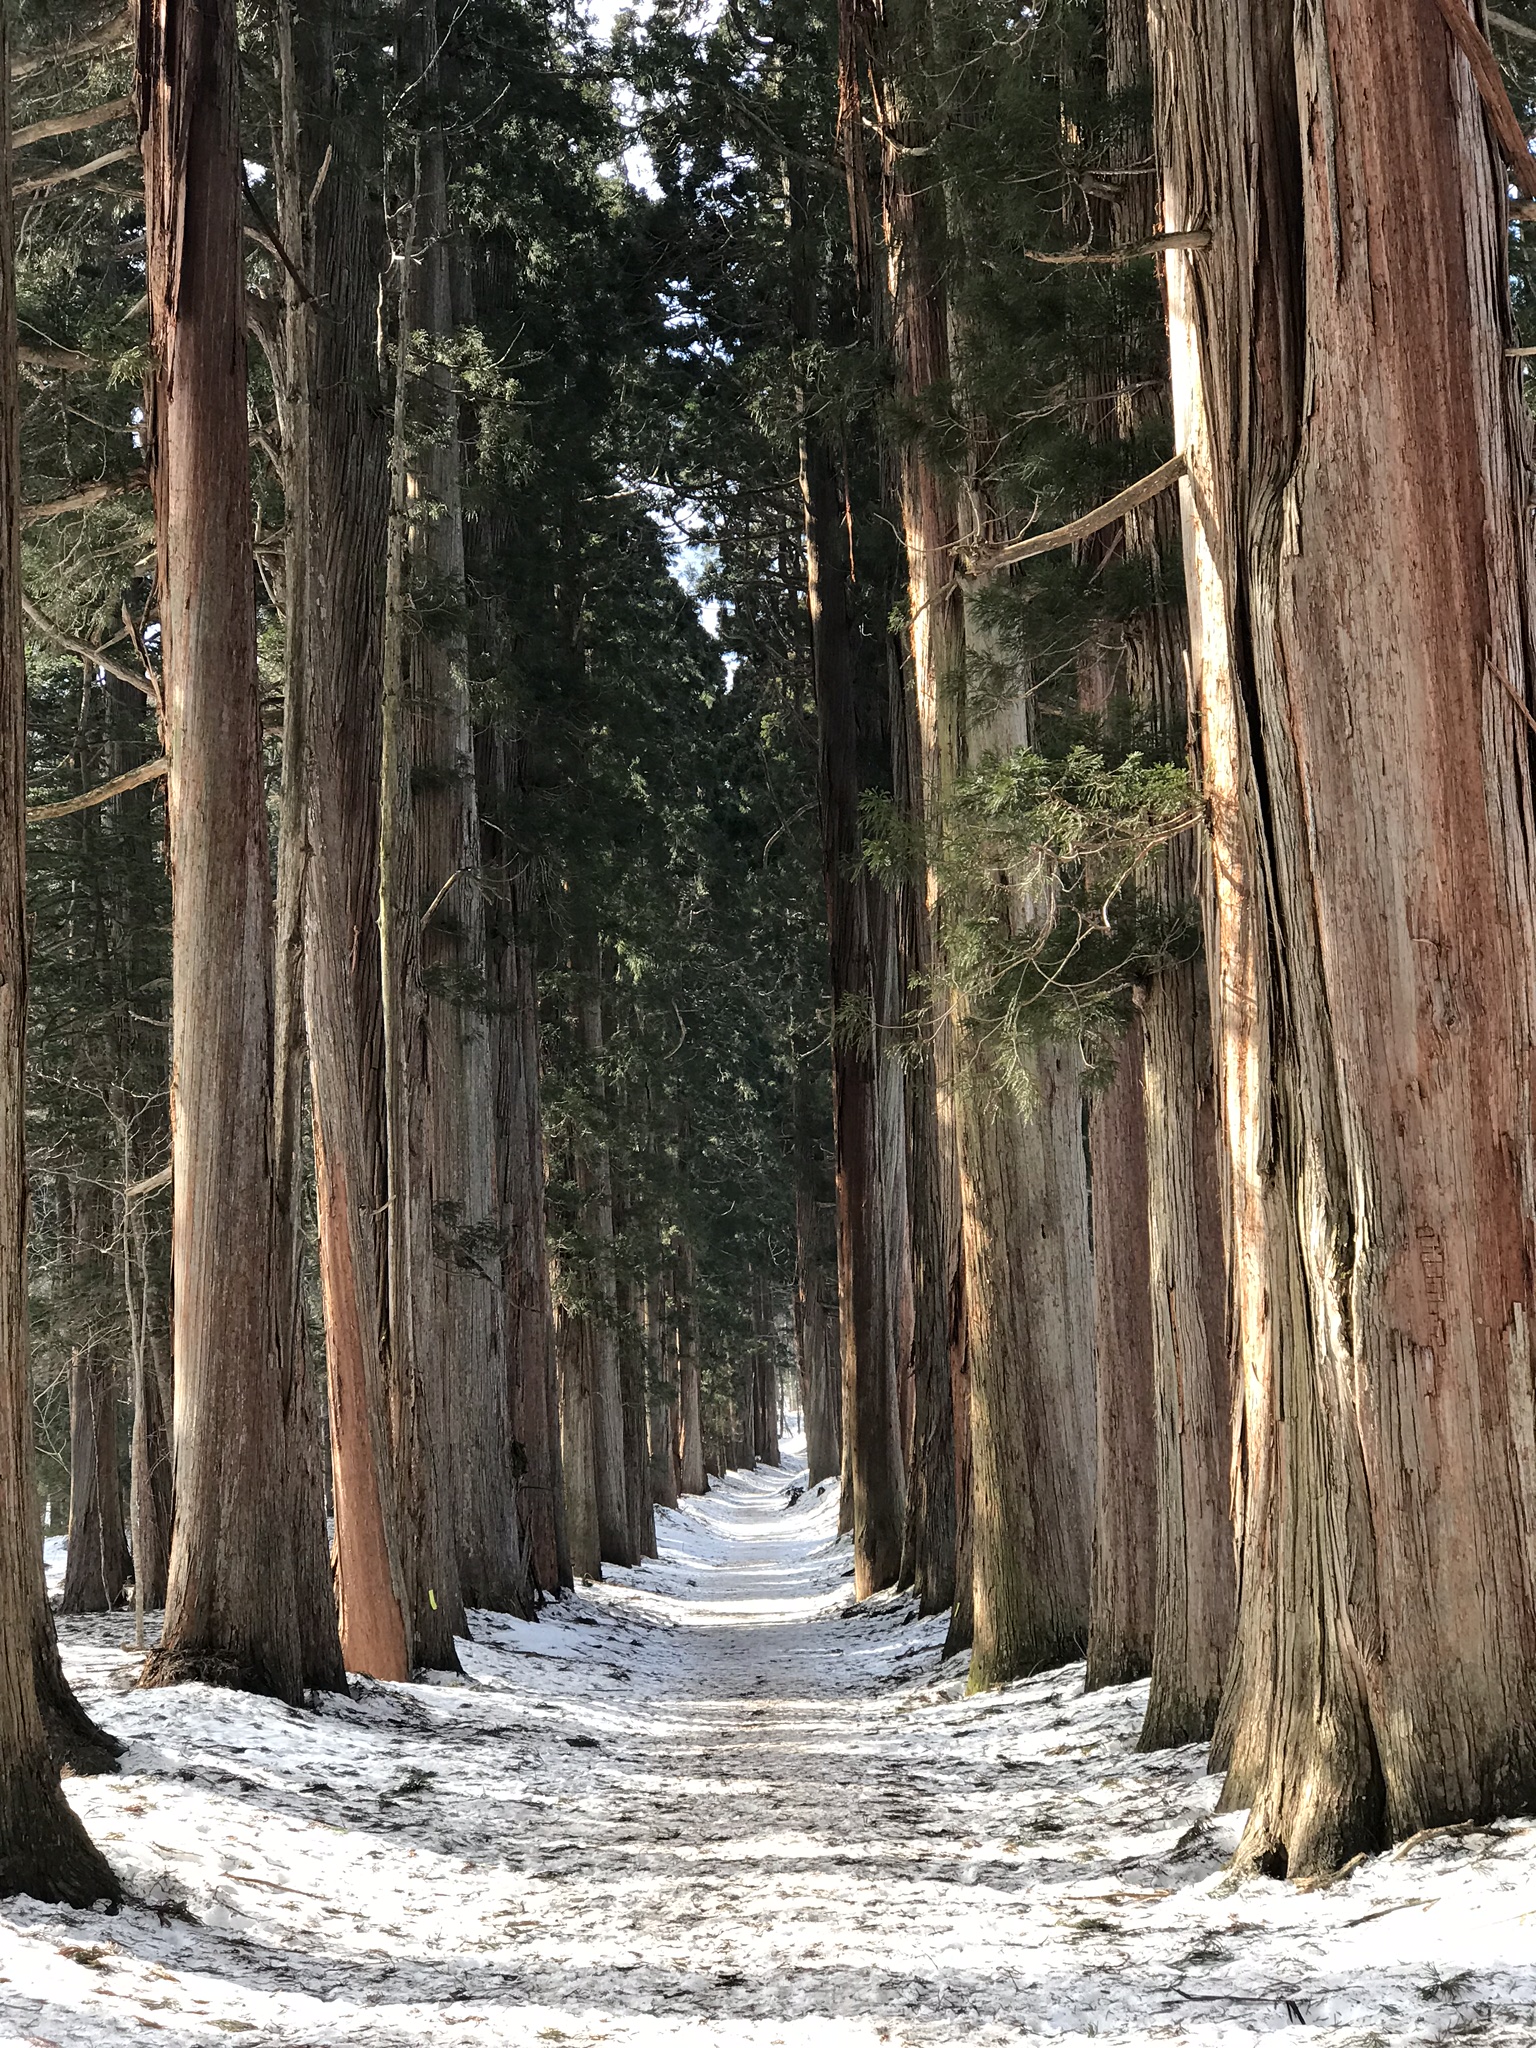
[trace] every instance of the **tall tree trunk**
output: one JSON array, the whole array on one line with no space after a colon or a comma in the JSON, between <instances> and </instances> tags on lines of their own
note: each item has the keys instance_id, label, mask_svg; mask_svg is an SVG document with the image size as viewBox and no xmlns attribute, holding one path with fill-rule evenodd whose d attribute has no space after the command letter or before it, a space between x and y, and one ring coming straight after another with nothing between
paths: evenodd
<instances>
[{"instance_id":1,"label":"tall tree trunk","mask_svg":"<svg viewBox=\"0 0 1536 2048\"><path fill-rule=\"evenodd\" d=\"M778 1379L773 1322L766 1280L759 1275L754 1277L753 1298L753 1447L755 1460L775 1468L780 1467Z\"/></svg>"},{"instance_id":2,"label":"tall tree trunk","mask_svg":"<svg viewBox=\"0 0 1536 2048\"><path fill-rule=\"evenodd\" d=\"M1091 1102L1089 1144L1093 1225L1097 1474L1086 1684L1089 1690L1142 1678L1151 1671L1157 1594L1157 1490L1152 1448L1156 1440L1152 1350L1147 1145L1143 1095L1142 1029L1138 1018L1123 1035L1112 1085Z\"/></svg>"},{"instance_id":3,"label":"tall tree trunk","mask_svg":"<svg viewBox=\"0 0 1536 2048\"><path fill-rule=\"evenodd\" d=\"M294 1577L304 1679L309 1686L346 1691L326 1531L321 1464L324 1448L308 1363L303 1294L304 1181L303 1126L306 1052L303 1008L305 907L310 861L308 829L310 680L308 600L316 308L295 277L285 281L285 328L280 372L275 376L283 445L286 545L284 579L286 663L277 870L272 1161L274 1190L273 1329L284 1411L294 1514ZM285 4L278 11L281 143L276 171L279 234L306 271L313 268L299 148L299 113L291 12Z\"/></svg>"},{"instance_id":4,"label":"tall tree trunk","mask_svg":"<svg viewBox=\"0 0 1536 2048\"><path fill-rule=\"evenodd\" d=\"M949 1330L949 1362L954 1441L956 1518L955 1553L955 1594L943 1651L946 1658L971 1648L974 1638L974 1582L972 1536L974 1488L971 1422L972 1409L963 1262L957 1262L952 1284Z\"/></svg>"},{"instance_id":5,"label":"tall tree trunk","mask_svg":"<svg viewBox=\"0 0 1536 2048\"><path fill-rule=\"evenodd\" d=\"M1535 1195L1530 1101L1536 950L1532 911L1530 477L1508 310L1502 171L1471 74L1436 9L1421 5L1388 36L1364 0L1337 0L1277 21L1252 5L1159 0L1152 10L1167 229L1209 229L1210 248L1168 257L1177 426L1186 462L1186 567L1218 908L1222 1104L1230 1171L1235 1333L1243 1374L1239 1443L1239 1643L1217 1740L1231 1755L1225 1800L1251 1808L1239 1860L1299 1877L1419 1828L1528 1808L1536 1794L1536 1612L1525 1535L1536 1513L1530 1343Z\"/></svg>"},{"instance_id":6,"label":"tall tree trunk","mask_svg":"<svg viewBox=\"0 0 1536 2048\"><path fill-rule=\"evenodd\" d=\"M469 1605L527 1613L527 1583L509 1454L511 1435L500 1262L492 1257L499 1221L478 813L466 643L462 626L439 623L462 603L466 583L457 383L442 353L460 323L455 301L462 290L449 213L447 148L443 131L430 115L419 140L415 227L420 252L408 312L410 336L422 338L425 352L412 383L423 430L410 462L412 585L440 620L418 619L410 637L409 688L412 713L411 822L420 980L425 999L420 1064L420 1174L432 1241L415 1341L444 1424L435 1469L452 1536L461 1598ZM435 0L412 12L427 93L436 89L443 41Z\"/></svg>"},{"instance_id":7,"label":"tall tree trunk","mask_svg":"<svg viewBox=\"0 0 1536 2048\"><path fill-rule=\"evenodd\" d=\"M900 1567L903 1485L897 1404L886 1190L881 1173L879 1022L876 885L860 868L859 803L862 795L856 678L843 558L842 525L835 470L816 434L802 433L801 468L820 755L819 776L833 1008L833 1095L837 1166L839 1329L843 1352L844 1428L850 1478L856 1590L859 1599L895 1582Z\"/></svg>"},{"instance_id":8,"label":"tall tree trunk","mask_svg":"<svg viewBox=\"0 0 1536 2048\"><path fill-rule=\"evenodd\" d=\"M648 1396L648 1436L650 1459L650 1487L654 1505L665 1508L678 1507L677 1426L678 1389L675 1356L675 1332L668 1330L664 1312L665 1286L658 1270L648 1279L645 1296L645 1330Z\"/></svg>"},{"instance_id":9,"label":"tall tree trunk","mask_svg":"<svg viewBox=\"0 0 1536 2048\"><path fill-rule=\"evenodd\" d=\"M677 1261L675 1295L678 1319L679 1391L679 1491L684 1494L704 1495L708 1491L705 1465L693 1259L690 1247L684 1242Z\"/></svg>"},{"instance_id":10,"label":"tall tree trunk","mask_svg":"<svg viewBox=\"0 0 1536 2048\"><path fill-rule=\"evenodd\" d=\"M860 802L866 785L860 757L886 751L869 737L884 721L863 670L849 599L844 510L834 456L807 409L800 427L801 500L818 736L818 785L829 940L839 1285L839 1333L843 1349L844 1421L857 1597L862 1598L896 1581L900 1568L904 1489L897 1383L891 1175L894 1160L887 1103L900 1094L899 1069L881 1053L891 999L883 979L888 912L878 885L861 867ZM792 323L808 342L820 338L815 252L799 172L790 175Z\"/></svg>"},{"instance_id":11,"label":"tall tree trunk","mask_svg":"<svg viewBox=\"0 0 1536 2048\"><path fill-rule=\"evenodd\" d=\"M286 1298L287 1272L275 1270L275 1195L270 1147L273 1109L273 948L249 506L237 35L233 0L149 0L140 10L136 85L144 156L150 325L156 370L147 427L158 523L173 888L173 1223L176 1517L163 1641L144 1667L147 1685L196 1678L301 1700L305 1675L296 1558L311 1532L297 1528L282 1370L273 1317Z\"/></svg>"},{"instance_id":12,"label":"tall tree trunk","mask_svg":"<svg viewBox=\"0 0 1536 2048\"><path fill-rule=\"evenodd\" d=\"M66 1614L102 1613L123 1605L132 1565L125 1529L118 1460L117 1393L110 1361L90 1342L72 1354L69 1379L71 1459L71 1494L68 1558L59 1612Z\"/></svg>"},{"instance_id":13,"label":"tall tree trunk","mask_svg":"<svg viewBox=\"0 0 1536 2048\"><path fill-rule=\"evenodd\" d=\"M912 1348L913 1409L903 1570L916 1592L921 1614L953 1608L959 1584L956 1411L952 1350L952 1318L960 1259L960 1209L952 1091L945 1090L941 1117L939 1036L945 1035L944 1065L949 1061L947 1003L933 983L933 920L924 876L905 880L897 897L911 1014L905 1034L907 1177L913 1309ZM897 736L895 784L910 827L920 836L924 821L923 754L906 664L898 664L893 729ZM968 1597L960 1621L969 1640Z\"/></svg>"},{"instance_id":14,"label":"tall tree trunk","mask_svg":"<svg viewBox=\"0 0 1536 2048\"><path fill-rule=\"evenodd\" d=\"M972 1690L993 1686L1081 1655L1086 1642L1090 1585L1095 1424L1092 1399L1091 1285L1086 1194L1080 1127L1081 1093L1076 1049L1046 1048L1028 1059L1035 1105L1026 1116L1009 1109L994 1113L975 1101L976 1083L963 1090L960 1125L972 1435ZM1005 1085L989 1076L980 1087Z\"/></svg>"},{"instance_id":15,"label":"tall tree trunk","mask_svg":"<svg viewBox=\"0 0 1536 2048\"><path fill-rule=\"evenodd\" d=\"M1225 1273L1213 1131L1208 1018L1201 961L1190 959L1162 970L1143 992L1137 1058L1145 1081L1131 1142L1145 1150L1146 1220L1137 1219L1137 1259L1149 1272L1135 1319L1138 1347L1155 1383L1155 1458L1150 1456L1142 1409L1100 1417L1100 1488L1120 1497L1118 1522L1136 1557L1119 1575L1144 1584L1146 1498L1156 1494L1156 1565L1151 1683L1142 1743L1148 1748L1202 1741L1211 1733L1231 1643L1234 1592L1230 1511L1230 1406L1225 1343ZM1130 514L1091 543L1147 565L1153 601L1115 636L1113 675L1094 675L1094 703L1109 690L1123 694L1171 747L1188 746L1187 635L1182 605L1165 586L1164 565L1177 541L1177 502L1167 494ZM1109 237L1119 247L1142 245L1158 231L1161 209L1153 141L1139 115L1151 63L1144 0L1108 0L1105 41L1108 93L1124 110L1114 196L1105 207ZM1105 437L1125 438L1167 414L1166 394L1116 358L1103 382L1099 428ZM1141 886L1173 924L1205 897L1200 848L1192 833L1159 852ZM1094 1134L1096 1251L1108 1243L1099 1230L1097 1159L1105 1139L1097 1109Z\"/></svg>"},{"instance_id":16,"label":"tall tree trunk","mask_svg":"<svg viewBox=\"0 0 1536 2048\"><path fill-rule=\"evenodd\" d=\"M590 1338L593 1469L601 1556L605 1562L628 1566L640 1561L631 1543L625 1480L625 1410L617 1319L614 1203L610 1151L604 1135L578 1142L578 1183L585 1197L584 1225L592 1248L596 1292ZM606 1116L606 1088L601 1070L604 1045L601 948L594 943L585 967L578 1019L581 1039L600 1116Z\"/></svg>"},{"instance_id":17,"label":"tall tree trunk","mask_svg":"<svg viewBox=\"0 0 1536 2048\"><path fill-rule=\"evenodd\" d=\"M71 1483L68 1556L59 1612L67 1614L102 1613L122 1605L133 1568L124 1523L119 1463L117 1386L112 1361L87 1329L84 1340L72 1353L69 1376ZM103 1243L105 1217L99 1189L78 1181L69 1190L70 1227L76 1281L90 1290L92 1306L88 1320L94 1320L94 1302L105 1298L110 1287L108 1254Z\"/></svg>"},{"instance_id":18,"label":"tall tree trunk","mask_svg":"<svg viewBox=\"0 0 1536 2048\"><path fill-rule=\"evenodd\" d=\"M622 1399L623 1475L628 1561L635 1564L656 1553L647 1420L645 1343L641 1314L645 1295L617 1258L617 1245L624 1240L627 1227L626 1190L616 1174L612 1178L615 1304L614 1328Z\"/></svg>"},{"instance_id":19,"label":"tall tree trunk","mask_svg":"<svg viewBox=\"0 0 1536 2048\"><path fill-rule=\"evenodd\" d=\"M423 752L440 774L433 718L453 706L422 693L437 679L410 617L419 581L430 572L437 502L434 450L419 447L420 411L438 412L427 431L452 429L440 415L451 394L417 358L418 337L443 335L450 321L441 136L429 126L416 136L401 220L389 530L385 584L378 876L384 1052L392 1430L412 1632L413 1659L434 1668L457 1669L454 1639L467 1629L459 1572L448 1313L452 1292L443 1274L433 1201L453 1198L433 1178L447 1115L434 1119L434 1022L424 971L426 949L442 943L422 930L445 883L459 881L418 834L417 783ZM439 49L435 11L401 8L400 56L404 76L422 82ZM427 822L450 822L453 808L444 800ZM448 548L459 545L450 506ZM456 487L456 463L442 485Z\"/></svg>"},{"instance_id":20,"label":"tall tree trunk","mask_svg":"<svg viewBox=\"0 0 1536 2048\"><path fill-rule=\"evenodd\" d=\"M1159 975L1143 1005L1146 1043L1145 1095L1149 1182L1156 1194L1150 1210L1151 1294L1156 1380L1158 1464L1157 1615L1149 1703L1139 1745L1147 1750L1208 1740L1213 1732L1232 1648L1236 1600L1230 1479L1231 1383L1227 1349L1225 1268L1208 1004L1200 962Z\"/></svg>"},{"instance_id":21,"label":"tall tree trunk","mask_svg":"<svg viewBox=\"0 0 1536 2048\"><path fill-rule=\"evenodd\" d=\"M44 1589L27 1353L25 1094L26 919L25 915L26 679L21 607L19 399L11 178L8 10L0 10L0 545L4 545L0 583L0 1243L7 1249L0 1271L0 1895L22 1893L79 1906L120 1897L120 1886L63 1797L39 1698L38 1670L58 1662Z\"/></svg>"},{"instance_id":22,"label":"tall tree trunk","mask_svg":"<svg viewBox=\"0 0 1536 2048\"><path fill-rule=\"evenodd\" d=\"M594 1447L594 1324L589 1314L560 1309L556 1318L563 1493L571 1570L576 1577L595 1581L601 1577L601 1549Z\"/></svg>"},{"instance_id":23,"label":"tall tree trunk","mask_svg":"<svg viewBox=\"0 0 1536 2048\"><path fill-rule=\"evenodd\" d=\"M157 1328L159 1307L151 1281L148 1236L141 1199L127 1193L136 1178L128 1119L119 1112L124 1190L119 1212L123 1299L130 1335L133 1410L130 1461L130 1531L136 1615L163 1607L166 1595L173 1516L173 1486L170 1455L169 1390L163 1381Z\"/></svg>"},{"instance_id":24,"label":"tall tree trunk","mask_svg":"<svg viewBox=\"0 0 1536 2048\"><path fill-rule=\"evenodd\" d=\"M807 1451L807 1484L814 1486L838 1475L840 1452L840 1400L835 1258L814 1173L814 1160L802 1151L796 1169L796 1269L794 1318Z\"/></svg>"},{"instance_id":25,"label":"tall tree trunk","mask_svg":"<svg viewBox=\"0 0 1536 2048\"><path fill-rule=\"evenodd\" d=\"M310 862L305 900L305 1007L311 1074L319 1263L326 1336L336 1587L346 1668L379 1679L404 1680L416 1662L409 1527L399 1513L393 1395L409 1360L409 1330L396 1354L389 1323L399 1293L391 1285L379 881L384 582L389 494L389 438L374 338L384 237L371 160L343 84L348 58L327 7L294 23L300 159L308 192L330 152L309 225L310 283L325 316L312 325L308 394L294 372L294 410L308 421L308 530L293 533L309 564L301 611L308 628Z\"/></svg>"},{"instance_id":26,"label":"tall tree trunk","mask_svg":"<svg viewBox=\"0 0 1536 2048\"><path fill-rule=\"evenodd\" d=\"M936 1040L940 1125L952 1117L958 1134L972 1476L969 1529L973 1632L972 1687L995 1685L1078 1653L1086 1636L1093 1462L1086 1199L1074 1054L1050 1048L1030 1060L1038 1108L1027 1119L1012 1109L984 1071L986 1056L957 1001ZM944 271L946 231L942 199L913 149L923 132L929 31L925 8L882 12L864 0L845 0L844 119L853 125L867 90L882 143L882 196L898 396L918 418L944 398L952 375ZM968 733L963 692L967 622L956 571L961 536L958 488L934 463L925 437L909 432L901 448L901 501L927 838L937 853L946 798L972 750L1006 740L1005 720ZM978 1070L957 1088L955 1070L962 1054ZM945 937L940 907L935 960L944 967Z\"/></svg>"},{"instance_id":27,"label":"tall tree trunk","mask_svg":"<svg viewBox=\"0 0 1536 2048\"><path fill-rule=\"evenodd\" d=\"M570 1577L568 1561L562 1565L563 1529L554 1330L545 1224L545 1162L538 1051L538 998L524 887L505 851L514 841L511 816L517 783L514 740L502 730L477 734L483 861L488 876L499 877L500 888L491 894L487 917L488 980L491 991L502 1278L512 1438L522 1462L516 1488L532 1580L543 1592L554 1595Z\"/></svg>"}]
</instances>

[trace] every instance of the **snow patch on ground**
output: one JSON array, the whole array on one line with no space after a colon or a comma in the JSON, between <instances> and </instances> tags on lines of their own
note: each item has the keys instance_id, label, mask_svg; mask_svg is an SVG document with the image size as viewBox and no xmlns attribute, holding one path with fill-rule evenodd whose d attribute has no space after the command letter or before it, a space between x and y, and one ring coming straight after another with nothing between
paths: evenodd
<instances>
[{"instance_id":1,"label":"snow patch on ground","mask_svg":"<svg viewBox=\"0 0 1536 2048\"><path fill-rule=\"evenodd\" d=\"M834 1483L807 1492L797 1445L779 1469L736 1474L659 1519L660 1558L560 1602L535 1624L476 1614L461 1679L355 1688L311 1713L200 1687L137 1693L131 1615L60 1623L67 1666L93 1713L132 1743L118 1777L71 1782L68 1793L135 1899L116 1916L9 1901L0 1917L0 2045L199 2044L239 2036L288 2048L604 2042L646 2048L791 2048L1168 2041L1231 2048L1280 2032L1296 2043L1536 2042L1536 1827L1524 1822L1435 1837L1316 1892L1224 1874L1241 1816L1219 1816L1199 1750L1137 1756L1143 1685L1083 1695L1081 1666L968 1700L957 1667L940 1665L943 1625L894 1595L855 1608Z\"/></svg>"}]
</instances>

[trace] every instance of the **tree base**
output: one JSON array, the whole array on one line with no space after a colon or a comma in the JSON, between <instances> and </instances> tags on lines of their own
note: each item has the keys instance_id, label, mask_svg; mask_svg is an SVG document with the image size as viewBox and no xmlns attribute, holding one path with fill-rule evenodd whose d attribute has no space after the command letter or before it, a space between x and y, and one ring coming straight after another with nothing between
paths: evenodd
<instances>
[{"instance_id":1,"label":"tree base","mask_svg":"<svg viewBox=\"0 0 1536 2048\"><path fill-rule=\"evenodd\" d=\"M261 1696L278 1698L295 1707L303 1705L302 1697L293 1699L288 1688L275 1683L267 1672L251 1661L229 1651L161 1646L147 1656L138 1682L141 1689L161 1689L194 1682L221 1689L246 1692Z\"/></svg>"},{"instance_id":2,"label":"tree base","mask_svg":"<svg viewBox=\"0 0 1536 2048\"><path fill-rule=\"evenodd\" d=\"M85 1907L104 1901L115 1905L122 1898L121 1882L87 1835L45 1762L39 1769L13 1763L0 1778L0 1897L21 1893L48 1903Z\"/></svg>"},{"instance_id":3,"label":"tree base","mask_svg":"<svg viewBox=\"0 0 1536 2048\"><path fill-rule=\"evenodd\" d=\"M1219 1700L1200 1701L1190 1697L1159 1695L1155 1682L1136 1746L1137 1752L1143 1754L1187 1746L1209 1744L1216 1725Z\"/></svg>"},{"instance_id":4,"label":"tree base","mask_svg":"<svg viewBox=\"0 0 1536 2048\"><path fill-rule=\"evenodd\" d=\"M1137 1682L1150 1675L1150 1658L1146 1651L1134 1645L1097 1643L1090 1640L1085 1673L1084 1691L1088 1692Z\"/></svg>"},{"instance_id":5,"label":"tree base","mask_svg":"<svg viewBox=\"0 0 1536 2048\"><path fill-rule=\"evenodd\" d=\"M48 1751L56 1769L64 1775L91 1776L113 1773L126 1744L100 1727L86 1714L64 1677L50 1623L46 1638L40 1636L35 1643L34 1680Z\"/></svg>"}]
</instances>

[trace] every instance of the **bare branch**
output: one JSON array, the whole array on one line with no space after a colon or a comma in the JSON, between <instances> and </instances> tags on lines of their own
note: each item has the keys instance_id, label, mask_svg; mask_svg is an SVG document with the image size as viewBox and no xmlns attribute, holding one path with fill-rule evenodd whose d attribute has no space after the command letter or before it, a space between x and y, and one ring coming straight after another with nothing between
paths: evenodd
<instances>
[{"instance_id":1,"label":"bare branch","mask_svg":"<svg viewBox=\"0 0 1536 2048\"><path fill-rule=\"evenodd\" d=\"M1204 249L1211 246L1212 238L1210 230L1198 229L1157 236L1135 244L1097 248L1086 247L1062 252L1027 250L1020 252L1024 260L1051 266L1114 265L1170 251Z\"/></svg>"},{"instance_id":2,"label":"bare branch","mask_svg":"<svg viewBox=\"0 0 1536 2048\"><path fill-rule=\"evenodd\" d=\"M1083 516L1049 532L1033 535L994 551L978 551L970 565L972 578L988 576L1017 563L1083 540L1160 495L1187 473L1184 456L1177 455L1150 474Z\"/></svg>"},{"instance_id":3,"label":"bare branch","mask_svg":"<svg viewBox=\"0 0 1536 2048\"><path fill-rule=\"evenodd\" d=\"M140 154L139 145L135 142L116 150L108 152L81 165L52 171L46 175L16 182L12 191L18 197L48 190L56 186L83 180L119 163L138 158Z\"/></svg>"},{"instance_id":4,"label":"bare branch","mask_svg":"<svg viewBox=\"0 0 1536 2048\"><path fill-rule=\"evenodd\" d=\"M29 825L52 821L102 804L117 796L162 778L168 773L168 757L160 756L75 797L57 803L27 808L26 819Z\"/></svg>"},{"instance_id":5,"label":"bare branch","mask_svg":"<svg viewBox=\"0 0 1536 2048\"><path fill-rule=\"evenodd\" d=\"M13 150L44 140L92 129L131 116L134 102L126 96L90 109L53 116L15 129L11 138Z\"/></svg>"},{"instance_id":6,"label":"bare branch","mask_svg":"<svg viewBox=\"0 0 1536 2048\"><path fill-rule=\"evenodd\" d=\"M70 44L57 45L16 61L10 70L13 83L23 82L52 67L66 65L106 51L130 46L134 38L134 16L131 10Z\"/></svg>"},{"instance_id":7,"label":"bare branch","mask_svg":"<svg viewBox=\"0 0 1536 2048\"><path fill-rule=\"evenodd\" d=\"M20 508L22 523L26 525L42 519L90 509L115 497L132 494L148 488L148 477L142 475L133 479L95 483L84 486L62 498L37 505L24 505Z\"/></svg>"},{"instance_id":8,"label":"bare branch","mask_svg":"<svg viewBox=\"0 0 1536 2048\"><path fill-rule=\"evenodd\" d=\"M125 1185L123 1192L125 1203L158 1193L172 1185L173 1167L169 1163L153 1176ZM159 1024L160 1020L139 1019L143 1021Z\"/></svg>"},{"instance_id":9,"label":"bare branch","mask_svg":"<svg viewBox=\"0 0 1536 2048\"><path fill-rule=\"evenodd\" d=\"M22 342L18 349L18 359L22 367L75 371L99 366L99 360L83 352L69 349L39 347Z\"/></svg>"},{"instance_id":10,"label":"bare branch","mask_svg":"<svg viewBox=\"0 0 1536 2048\"><path fill-rule=\"evenodd\" d=\"M151 677L146 674L136 674L103 652L70 635L40 612L30 599L23 595L22 606L24 616L35 632L62 650L76 655L140 691L154 703L158 704L158 692Z\"/></svg>"},{"instance_id":11,"label":"bare branch","mask_svg":"<svg viewBox=\"0 0 1536 2048\"><path fill-rule=\"evenodd\" d=\"M1434 0L1454 41L1468 60L1488 116L1505 157L1512 180L1528 200L1536 200L1536 166L1531 157L1526 138L1513 109L1495 55L1462 0Z\"/></svg>"},{"instance_id":12,"label":"bare branch","mask_svg":"<svg viewBox=\"0 0 1536 2048\"><path fill-rule=\"evenodd\" d=\"M1536 30L1526 26L1503 14L1490 9L1486 12L1489 23L1505 34L1520 40L1536 43Z\"/></svg>"}]
</instances>

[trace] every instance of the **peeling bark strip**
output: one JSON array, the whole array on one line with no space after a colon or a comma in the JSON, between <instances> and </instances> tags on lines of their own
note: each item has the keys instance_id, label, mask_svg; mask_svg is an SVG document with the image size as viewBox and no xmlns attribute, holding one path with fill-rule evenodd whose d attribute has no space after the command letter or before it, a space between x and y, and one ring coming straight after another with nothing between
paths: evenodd
<instances>
[{"instance_id":1,"label":"peeling bark strip","mask_svg":"<svg viewBox=\"0 0 1536 2048\"><path fill-rule=\"evenodd\" d=\"M1390 36L1367 0L1330 0L1282 17L1258 0L1155 0L1151 10L1167 228L1220 222L1213 248L1168 259L1178 443L1186 458L1186 567L1218 908L1219 1084L1230 1171L1233 1314L1242 1379L1236 1450L1241 1591L1236 1658L1216 1743L1232 1759L1226 1799L1253 1808L1241 1855L1250 1866L1302 1875L1428 1826L1529 1808L1536 1797L1536 1606L1528 1541L1536 1516L1531 1337L1536 1171L1530 1095L1536 1047L1531 741L1520 712L1532 693L1532 573L1521 513L1532 483L1509 341L1503 187L1473 73L1428 10Z\"/></svg>"},{"instance_id":2,"label":"peeling bark strip","mask_svg":"<svg viewBox=\"0 0 1536 2048\"><path fill-rule=\"evenodd\" d=\"M286 1272L274 1270L273 1095L273 947L247 468L245 313L241 249L236 16L233 0L144 0L139 19L136 90L143 144L150 326L156 373L146 428L159 538L173 896L173 1227L176 1513L164 1638L144 1670L147 1685L197 1677L301 1700L305 1678L295 1554L308 1532L296 1529L283 1386L272 1321L286 1299Z\"/></svg>"}]
</instances>

